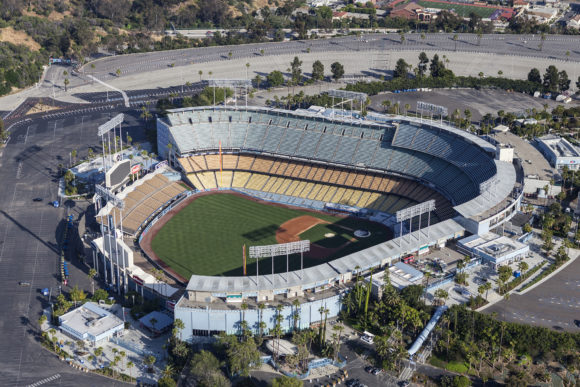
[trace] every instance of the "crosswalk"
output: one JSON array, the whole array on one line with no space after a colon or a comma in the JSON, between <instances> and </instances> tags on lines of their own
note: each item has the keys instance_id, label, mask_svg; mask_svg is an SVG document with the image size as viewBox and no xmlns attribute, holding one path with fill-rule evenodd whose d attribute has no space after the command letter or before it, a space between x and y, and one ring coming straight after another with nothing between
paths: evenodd
<instances>
[{"instance_id":1,"label":"crosswalk","mask_svg":"<svg viewBox=\"0 0 580 387\"><path fill-rule=\"evenodd\" d=\"M28 385L28 387L37 387L47 383L51 382L60 378L61 378L61 376L60 374L56 374L54 375L46 378L32 384Z\"/></svg>"}]
</instances>

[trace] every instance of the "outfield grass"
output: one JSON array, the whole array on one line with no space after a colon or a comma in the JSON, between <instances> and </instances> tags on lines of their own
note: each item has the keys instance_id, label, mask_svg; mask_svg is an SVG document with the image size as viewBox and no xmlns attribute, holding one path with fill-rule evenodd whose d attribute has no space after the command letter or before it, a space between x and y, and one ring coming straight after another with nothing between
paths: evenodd
<instances>
[{"instance_id":1,"label":"outfield grass","mask_svg":"<svg viewBox=\"0 0 580 387\"><path fill-rule=\"evenodd\" d=\"M417 3L422 6L428 8L442 9L449 10L454 10L459 16L468 17L470 13L474 13L479 16L483 18L489 18L496 10L492 8L472 6L467 4L465 5L455 4L444 2L439 2L423 1L419 0Z\"/></svg>"},{"instance_id":2,"label":"outfield grass","mask_svg":"<svg viewBox=\"0 0 580 387\"><path fill-rule=\"evenodd\" d=\"M157 256L183 277L188 278L193 274L204 275L242 275L242 247L245 243L248 252L250 245L276 244L275 233L281 224L291 219L304 215L309 215L350 228L365 228L373 231L374 238L366 238L359 243L351 244L331 258L342 256L375 244L387 238L389 232L381 225L352 218L344 218L263 204L231 194L215 194L200 197L194 200L164 225L151 242L153 250ZM259 261L260 274L271 274L272 268L270 257ZM275 272L286 272L286 257L276 257L275 262ZM256 269L255 260L248 259L248 275L255 275ZM300 268L299 256L290 258L290 270ZM305 259L304 266L308 267L325 262L319 259Z\"/></svg>"}]
</instances>

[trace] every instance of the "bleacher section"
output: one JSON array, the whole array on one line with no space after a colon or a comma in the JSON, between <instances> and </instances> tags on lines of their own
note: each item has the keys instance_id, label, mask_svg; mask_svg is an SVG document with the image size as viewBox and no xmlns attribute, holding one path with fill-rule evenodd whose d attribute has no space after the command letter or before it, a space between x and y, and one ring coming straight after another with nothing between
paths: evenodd
<instances>
[{"instance_id":1,"label":"bleacher section","mask_svg":"<svg viewBox=\"0 0 580 387\"><path fill-rule=\"evenodd\" d=\"M480 148L455 133L402 122L396 127L357 123L356 127L347 123L327 121L319 118L283 116L274 112L240 111L205 111L193 110L170 115L167 119L181 155L203 151L215 152L220 142L226 154L228 149L275 153L284 156L323 161L335 164L361 166L406 175L435 184L458 204L468 201L479 194L479 184L495 175L496 169L493 159ZM254 156L243 155L239 156L224 154L221 165L226 169L256 170L265 173L271 173L272 164L262 165L260 169L252 167ZM188 163L180 161L186 174L212 169L220 162L217 156L211 157L205 156L188 157ZM292 173L285 175L297 178L306 178L310 171L303 168L294 168ZM357 181L353 185L367 189L370 182ZM329 176L327 182L339 184L337 176Z\"/></svg>"},{"instance_id":2,"label":"bleacher section","mask_svg":"<svg viewBox=\"0 0 580 387\"><path fill-rule=\"evenodd\" d=\"M123 229L132 234L136 232L143 222L170 200L186 190L177 182L171 181L161 173L159 173L150 178L142 179L139 184L135 183L135 188L127 193L123 199L124 203L124 209L113 208L110 214L115 217L118 222L122 215L123 223ZM97 216L97 222L102 220Z\"/></svg>"},{"instance_id":3,"label":"bleacher section","mask_svg":"<svg viewBox=\"0 0 580 387\"><path fill-rule=\"evenodd\" d=\"M439 193L417 182L393 176L386 176L376 173L360 172L334 167L304 162L286 160L254 155L222 155L222 173L219 169L219 154L205 154L204 161L214 169L187 173L188 178L195 187L202 190L221 188L233 188L271 194L268 200L273 200L274 195L301 198L316 206L330 202L391 213L411 205L431 199L436 199L436 214L439 219L446 219L454 215L451 204ZM198 156L193 156L189 158L178 159L185 171Z\"/></svg>"}]
</instances>

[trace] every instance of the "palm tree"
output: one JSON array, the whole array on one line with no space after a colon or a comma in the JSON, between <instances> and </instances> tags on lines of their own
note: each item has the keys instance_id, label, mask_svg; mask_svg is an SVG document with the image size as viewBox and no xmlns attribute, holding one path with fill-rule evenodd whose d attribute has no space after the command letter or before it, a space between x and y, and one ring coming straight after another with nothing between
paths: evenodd
<instances>
[{"instance_id":1,"label":"palm tree","mask_svg":"<svg viewBox=\"0 0 580 387\"><path fill-rule=\"evenodd\" d=\"M93 268L92 267L89 271L88 276L91 281L92 289L92 294L94 294L94 277L95 277L97 273L95 269Z\"/></svg>"},{"instance_id":2,"label":"palm tree","mask_svg":"<svg viewBox=\"0 0 580 387\"><path fill-rule=\"evenodd\" d=\"M482 37L483 35L481 31L478 31L477 34L478 42L478 46L482 45L481 44Z\"/></svg>"},{"instance_id":3,"label":"palm tree","mask_svg":"<svg viewBox=\"0 0 580 387\"><path fill-rule=\"evenodd\" d=\"M240 307L240 309L242 313L242 322L245 322L245 313L248 308L248 304L245 302L243 302ZM246 333L244 332L243 332L241 333Z\"/></svg>"},{"instance_id":4,"label":"palm tree","mask_svg":"<svg viewBox=\"0 0 580 387\"><path fill-rule=\"evenodd\" d=\"M245 64L246 68L246 79L248 79L248 70L250 67L250 63L247 63Z\"/></svg>"},{"instance_id":5,"label":"palm tree","mask_svg":"<svg viewBox=\"0 0 580 387\"><path fill-rule=\"evenodd\" d=\"M486 292L485 298L487 302L488 293L490 289L491 291L492 285L489 281L487 281L481 286L483 286Z\"/></svg>"},{"instance_id":6,"label":"palm tree","mask_svg":"<svg viewBox=\"0 0 580 387\"><path fill-rule=\"evenodd\" d=\"M322 305L318 310L319 314L320 312L320 316L319 335L318 333L319 338L318 339L320 347L322 347L323 339L322 337L323 333L323 316L325 309Z\"/></svg>"},{"instance_id":7,"label":"palm tree","mask_svg":"<svg viewBox=\"0 0 580 387\"><path fill-rule=\"evenodd\" d=\"M483 72L479 72L478 75L481 80L484 76L484 73Z\"/></svg>"},{"instance_id":8,"label":"palm tree","mask_svg":"<svg viewBox=\"0 0 580 387\"><path fill-rule=\"evenodd\" d=\"M94 75L95 65L96 64L92 63L91 62L90 67L92 71L91 71ZM91 78L91 82L93 85L94 81L94 78Z\"/></svg>"},{"instance_id":9,"label":"palm tree","mask_svg":"<svg viewBox=\"0 0 580 387\"><path fill-rule=\"evenodd\" d=\"M231 61L233 55L234 54L230 51L229 53L228 51L228 57Z\"/></svg>"},{"instance_id":10,"label":"palm tree","mask_svg":"<svg viewBox=\"0 0 580 387\"><path fill-rule=\"evenodd\" d=\"M400 32L399 35L400 33L400 42L402 45L403 43L404 45L405 39L406 41L405 36L404 32Z\"/></svg>"},{"instance_id":11,"label":"palm tree","mask_svg":"<svg viewBox=\"0 0 580 387\"><path fill-rule=\"evenodd\" d=\"M133 361L129 361L127 364L127 368L129 369L129 374L131 378L132 376L132 371L131 371L134 366L134 365Z\"/></svg>"},{"instance_id":12,"label":"palm tree","mask_svg":"<svg viewBox=\"0 0 580 387\"><path fill-rule=\"evenodd\" d=\"M143 120L148 121L152 116L151 114L145 105L143 105L141 109L141 111L140 118L145 119Z\"/></svg>"},{"instance_id":13,"label":"palm tree","mask_svg":"<svg viewBox=\"0 0 580 387\"><path fill-rule=\"evenodd\" d=\"M185 327L185 326L182 320L178 318L176 319L175 319L173 324L175 328L177 328L179 332L179 339L182 340L181 337L182 332Z\"/></svg>"},{"instance_id":14,"label":"palm tree","mask_svg":"<svg viewBox=\"0 0 580 387\"><path fill-rule=\"evenodd\" d=\"M405 115L408 115L408 112L411 106L408 102L406 105L405 103Z\"/></svg>"},{"instance_id":15,"label":"palm tree","mask_svg":"<svg viewBox=\"0 0 580 387\"><path fill-rule=\"evenodd\" d=\"M391 101L389 100L385 100L381 102L381 104L386 112L388 109L391 105Z\"/></svg>"},{"instance_id":16,"label":"palm tree","mask_svg":"<svg viewBox=\"0 0 580 387\"><path fill-rule=\"evenodd\" d=\"M453 39L455 46L454 51L457 51L457 47L458 35L456 34L453 35Z\"/></svg>"},{"instance_id":17,"label":"palm tree","mask_svg":"<svg viewBox=\"0 0 580 387\"><path fill-rule=\"evenodd\" d=\"M120 77L121 73L121 69L118 68L115 73L116 73L117 77Z\"/></svg>"},{"instance_id":18,"label":"palm tree","mask_svg":"<svg viewBox=\"0 0 580 387\"><path fill-rule=\"evenodd\" d=\"M163 370L162 373L163 377L168 378L172 378L175 373L175 369L171 364L167 364Z\"/></svg>"},{"instance_id":19,"label":"palm tree","mask_svg":"<svg viewBox=\"0 0 580 387\"><path fill-rule=\"evenodd\" d=\"M70 83L69 79L67 78L65 78L63 83L64 83L65 88L65 92L67 92L67 88Z\"/></svg>"},{"instance_id":20,"label":"palm tree","mask_svg":"<svg viewBox=\"0 0 580 387\"><path fill-rule=\"evenodd\" d=\"M340 324L337 324L333 326L333 330L337 333L337 337L335 347L335 361L338 356L340 349L340 345L341 335L344 329L344 326Z\"/></svg>"},{"instance_id":21,"label":"palm tree","mask_svg":"<svg viewBox=\"0 0 580 387\"><path fill-rule=\"evenodd\" d=\"M522 275L528 270L529 266L527 262L522 261L518 263L518 267L519 269L522 273Z\"/></svg>"},{"instance_id":22,"label":"palm tree","mask_svg":"<svg viewBox=\"0 0 580 387\"><path fill-rule=\"evenodd\" d=\"M98 362L99 362L99 358L100 358L102 354L103 356L103 349L102 347L98 347L94 350L94 354L96 357Z\"/></svg>"},{"instance_id":23,"label":"palm tree","mask_svg":"<svg viewBox=\"0 0 580 387\"><path fill-rule=\"evenodd\" d=\"M200 83L202 80L202 78L203 72L204 71L200 70L198 72L200 79Z\"/></svg>"},{"instance_id":24,"label":"palm tree","mask_svg":"<svg viewBox=\"0 0 580 387\"><path fill-rule=\"evenodd\" d=\"M300 302L298 299L294 299L292 303L292 304L294 307L293 319L294 327L294 331L298 330L297 329L297 323L300 317L300 315L298 311L298 307L300 306Z\"/></svg>"},{"instance_id":25,"label":"palm tree","mask_svg":"<svg viewBox=\"0 0 580 387\"><path fill-rule=\"evenodd\" d=\"M263 311L265 308L265 304L261 303L258 303L259 315L259 327L258 325L260 336L262 336L263 332L261 325L263 321L262 320L263 315Z\"/></svg>"},{"instance_id":26,"label":"palm tree","mask_svg":"<svg viewBox=\"0 0 580 387\"><path fill-rule=\"evenodd\" d=\"M264 56L264 49L260 49L260 52L261 56Z\"/></svg>"},{"instance_id":27,"label":"palm tree","mask_svg":"<svg viewBox=\"0 0 580 387\"><path fill-rule=\"evenodd\" d=\"M498 71L498 75L500 78L503 74L503 71L501 70Z\"/></svg>"}]
</instances>

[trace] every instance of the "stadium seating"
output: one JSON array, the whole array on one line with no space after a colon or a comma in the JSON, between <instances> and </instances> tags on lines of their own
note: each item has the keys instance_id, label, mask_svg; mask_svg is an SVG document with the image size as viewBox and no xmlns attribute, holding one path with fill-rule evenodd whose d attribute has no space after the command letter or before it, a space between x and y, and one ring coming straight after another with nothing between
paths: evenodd
<instances>
[{"instance_id":1,"label":"stadium seating","mask_svg":"<svg viewBox=\"0 0 580 387\"><path fill-rule=\"evenodd\" d=\"M495 162L482 149L454 133L421 125L401 122L396 129L363 124L355 126L333 121L279 115L278 113L210 110L185 112L180 119L179 134L184 137L183 144L194 150L208 150L215 154L197 155L179 159L179 164L192 183L205 189L229 186L252 189L260 185L271 195L287 195L291 193L300 198L317 202L341 200L357 206L376 206L380 200L381 208L395 208L409 204L400 200L397 205L383 195L389 192L419 202L434 198L441 204L441 214L448 216L453 212L439 194L420 184L398 177L387 177L381 173L355 172L352 167L365 167L405 175L435 184L457 203L465 202L478 194L479 183L496 174ZM245 154L232 154L240 149L252 152L268 151L283 156L299 157L305 161L284 161L268 157ZM215 172L219 170L219 157L216 150L220 143L223 149L222 164L224 171L237 171L218 183ZM316 160L334 163L334 167L311 163L305 160ZM274 177L267 186L260 174ZM341 188L357 191L340 191ZM184 124L192 122L193 127ZM242 171L252 174L243 175Z\"/></svg>"}]
</instances>

